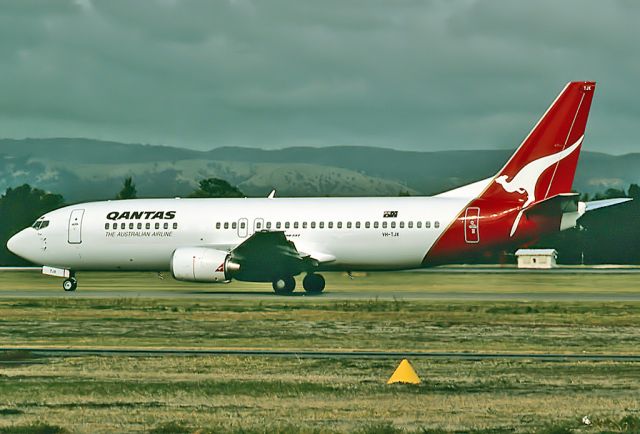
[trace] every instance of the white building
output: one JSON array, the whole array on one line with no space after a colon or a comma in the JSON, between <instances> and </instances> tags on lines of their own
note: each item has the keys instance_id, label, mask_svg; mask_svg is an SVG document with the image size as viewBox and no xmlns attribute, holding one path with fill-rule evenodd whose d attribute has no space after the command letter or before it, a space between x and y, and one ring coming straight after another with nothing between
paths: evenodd
<instances>
[{"instance_id":1,"label":"white building","mask_svg":"<svg viewBox=\"0 0 640 434\"><path fill-rule=\"evenodd\" d=\"M556 267L557 253L556 249L520 249L515 252L517 259L518 268L524 268L547 269Z\"/></svg>"}]
</instances>

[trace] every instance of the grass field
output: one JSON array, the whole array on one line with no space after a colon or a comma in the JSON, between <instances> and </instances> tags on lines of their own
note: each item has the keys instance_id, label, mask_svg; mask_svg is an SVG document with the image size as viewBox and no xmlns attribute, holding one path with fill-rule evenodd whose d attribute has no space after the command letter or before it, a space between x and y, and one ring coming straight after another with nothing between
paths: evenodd
<instances>
[{"instance_id":1,"label":"grass field","mask_svg":"<svg viewBox=\"0 0 640 434\"><path fill-rule=\"evenodd\" d=\"M237 357L95 357L35 358L29 354L0 352L0 433L63 429L73 432L444 432L504 433L511 432L640 432L640 364L629 362L581 362L412 360L424 383L418 386L384 384L400 360L358 360ZM637 354L640 341L640 302L413 301L372 299L334 300L317 297L276 297L260 300L136 298L134 292L152 288L195 288L169 280L149 280L149 275L86 274L82 276L83 291L98 290L112 284L122 290L123 298L0 298L0 347L36 346L88 347L329 349L508 352L596 353ZM450 292L487 291L600 291L633 292L635 276L616 275L597 276L555 275L488 275L480 281L472 275L406 274L391 273L351 280L339 274L327 276L335 291L355 291L367 282L378 291L436 291L438 282ZM57 279L43 278L34 273L0 273L0 291L47 289L59 292ZM227 285L224 290L264 291L264 285ZM589 416L592 426L582 424L582 416Z\"/></svg>"}]
</instances>

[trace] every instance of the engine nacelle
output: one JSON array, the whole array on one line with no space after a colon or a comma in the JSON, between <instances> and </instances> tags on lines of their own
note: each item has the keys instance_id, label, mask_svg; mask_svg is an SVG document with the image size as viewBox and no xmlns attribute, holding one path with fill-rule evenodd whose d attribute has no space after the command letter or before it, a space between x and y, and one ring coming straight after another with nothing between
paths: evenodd
<instances>
[{"instance_id":1,"label":"engine nacelle","mask_svg":"<svg viewBox=\"0 0 640 434\"><path fill-rule=\"evenodd\" d=\"M186 247L177 249L173 253L170 264L173 277L177 280L196 282L203 282L224 283L230 281L234 274L240 270L240 265L230 260L228 252L205 247Z\"/></svg>"}]
</instances>

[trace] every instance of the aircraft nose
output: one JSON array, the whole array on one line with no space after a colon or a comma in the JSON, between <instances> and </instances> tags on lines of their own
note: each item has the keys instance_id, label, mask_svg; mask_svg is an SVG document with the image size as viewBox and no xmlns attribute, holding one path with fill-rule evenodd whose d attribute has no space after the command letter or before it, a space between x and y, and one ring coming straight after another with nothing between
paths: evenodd
<instances>
[{"instance_id":1,"label":"aircraft nose","mask_svg":"<svg viewBox=\"0 0 640 434\"><path fill-rule=\"evenodd\" d=\"M6 245L9 251L18 256L24 257L27 249L27 241L26 239L28 235L26 233L27 229L26 229L19 232L9 239Z\"/></svg>"}]
</instances>

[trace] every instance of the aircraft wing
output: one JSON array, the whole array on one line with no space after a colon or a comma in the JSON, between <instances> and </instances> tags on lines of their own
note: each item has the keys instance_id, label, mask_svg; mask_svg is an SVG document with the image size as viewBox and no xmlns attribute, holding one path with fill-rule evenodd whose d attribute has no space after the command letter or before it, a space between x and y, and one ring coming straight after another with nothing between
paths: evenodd
<instances>
[{"instance_id":1,"label":"aircraft wing","mask_svg":"<svg viewBox=\"0 0 640 434\"><path fill-rule=\"evenodd\" d=\"M314 260L318 263L327 263L335 260L336 256L306 248L305 251L298 251L294 243L286 239L283 232L279 231L261 231L253 234L250 238L239 244L211 244L206 246L217 250L226 251L233 254L234 259L244 257L250 257L257 253L261 255L267 253L292 257L298 257L302 259L310 258Z\"/></svg>"},{"instance_id":2,"label":"aircraft wing","mask_svg":"<svg viewBox=\"0 0 640 434\"><path fill-rule=\"evenodd\" d=\"M258 257L270 257L273 259L281 259L286 258L294 260L300 260L304 258L298 251L294 243L288 240L282 231L261 231L253 234L246 240L230 251L233 259L238 260L255 259Z\"/></svg>"},{"instance_id":3,"label":"aircraft wing","mask_svg":"<svg viewBox=\"0 0 640 434\"><path fill-rule=\"evenodd\" d=\"M288 240L283 231L261 231L255 233L239 245L234 246L224 245L210 246L217 249L229 251L231 260L236 263L240 264L240 268L243 278L247 280L262 280L266 275L275 278L285 275L293 275L314 269L322 263L329 262L336 259L331 255L318 252L300 252L292 241Z\"/></svg>"}]
</instances>

